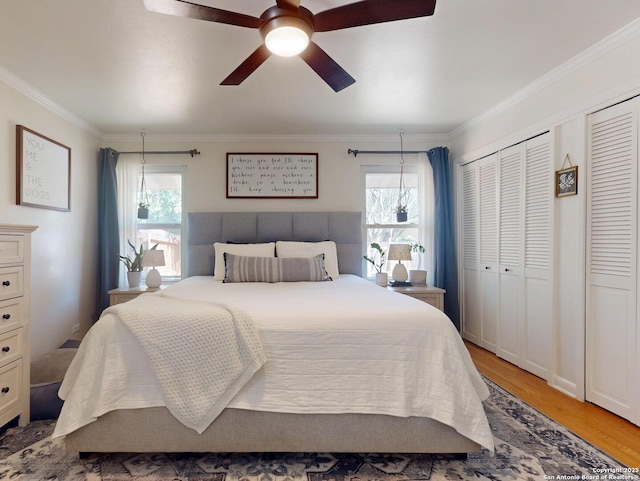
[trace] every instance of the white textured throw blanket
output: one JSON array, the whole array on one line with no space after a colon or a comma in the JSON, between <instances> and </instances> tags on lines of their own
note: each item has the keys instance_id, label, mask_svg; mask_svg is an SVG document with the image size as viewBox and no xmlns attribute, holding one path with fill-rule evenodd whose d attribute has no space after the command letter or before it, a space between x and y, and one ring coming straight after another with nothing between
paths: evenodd
<instances>
[{"instance_id":1,"label":"white textured throw blanket","mask_svg":"<svg viewBox=\"0 0 640 481\"><path fill-rule=\"evenodd\" d=\"M158 293L153 295L142 295L129 302L109 307L102 315L109 313L116 316L128 327L143 348L151 363L168 409L181 422L199 433L203 432L266 361L258 332L251 319L241 311L219 304L188 301L165 297Z\"/></svg>"}]
</instances>

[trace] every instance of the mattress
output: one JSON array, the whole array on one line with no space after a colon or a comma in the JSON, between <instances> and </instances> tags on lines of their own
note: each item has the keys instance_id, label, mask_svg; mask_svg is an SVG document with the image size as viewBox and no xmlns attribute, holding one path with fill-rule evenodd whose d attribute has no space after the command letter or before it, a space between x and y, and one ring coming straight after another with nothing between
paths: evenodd
<instances>
[{"instance_id":1,"label":"mattress","mask_svg":"<svg viewBox=\"0 0 640 481\"><path fill-rule=\"evenodd\" d=\"M268 360L226 407L257 411L302 414L343 414L348 413L381 414L400 417L429 417L450 426L463 435L493 451L493 438L481 403L488 395L487 387L475 368L460 336L447 316L434 307L413 298L389 291L357 276L341 275L338 280L327 282L264 283L222 283L209 276L191 277L148 296L158 296L203 302L219 302L240 309L254 320ZM53 436L61 437L96 420L99 416L114 410L164 406L162 394L153 375L153 369L136 339L115 316L106 314L87 333L61 387L60 394L65 402Z\"/></svg>"}]
</instances>

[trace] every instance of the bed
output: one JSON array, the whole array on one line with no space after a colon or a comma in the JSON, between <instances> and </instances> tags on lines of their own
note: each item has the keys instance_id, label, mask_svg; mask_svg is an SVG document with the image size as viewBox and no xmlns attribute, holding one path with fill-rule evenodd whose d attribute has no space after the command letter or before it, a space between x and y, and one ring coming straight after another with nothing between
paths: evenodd
<instances>
[{"instance_id":1,"label":"bed","mask_svg":"<svg viewBox=\"0 0 640 481\"><path fill-rule=\"evenodd\" d=\"M138 338L113 315L107 312L86 336L61 388L65 403L53 437L64 437L68 452L368 452L469 453L485 448L493 451L493 439L481 402L489 394L450 319L427 303L383 289L360 277L362 266L362 220L359 212L274 212L217 213L190 213L188 219L188 278L159 292L139 297L141 309L154 305L161 311L174 302L208 304L212 299L254 320L266 357L252 368L252 373L215 414L212 422L195 428L178 420L161 387L151 379L155 364L147 358ZM277 241L306 242L334 244L339 273L327 282L222 282L211 275L216 272L215 244L256 245ZM238 256L244 262L252 257Z\"/></svg>"}]
</instances>

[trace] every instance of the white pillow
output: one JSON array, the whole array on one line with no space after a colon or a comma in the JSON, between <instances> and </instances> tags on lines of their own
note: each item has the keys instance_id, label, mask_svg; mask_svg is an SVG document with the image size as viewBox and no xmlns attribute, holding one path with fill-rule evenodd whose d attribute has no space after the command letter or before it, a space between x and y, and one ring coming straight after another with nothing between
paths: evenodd
<instances>
[{"instance_id":1,"label":"white pillow","mask_svg":"<svg viewBox=\"0 0 640 481\"><path fill-rule=\"evenodd\" d=\"M234 255L258 257L275 257L275 242L252 244L238 244L220 243L216 242L214 245L215 255L214 276L214 280L222 281L225 277L225 272L224 253L227 252Z\"/></svg>"},{"instance_id":2,"label":"white pillow","mask_svg":"<svg viewBox=\"0 0 640 481\"><path fill-rule=\"evenodd\" d=\"M276 242L276 253L277 257L313 257L319 254L325 254L325 267L329 276L334 280L339 278L339 271L336 245L334 241L310 242L282 241Z\"/></svg>"}]
</instances>

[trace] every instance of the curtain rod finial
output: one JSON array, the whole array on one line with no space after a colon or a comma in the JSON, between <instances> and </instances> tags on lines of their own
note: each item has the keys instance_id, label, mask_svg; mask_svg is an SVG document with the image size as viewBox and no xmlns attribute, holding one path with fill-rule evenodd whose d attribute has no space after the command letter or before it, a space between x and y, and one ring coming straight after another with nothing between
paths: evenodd
<instances>
[{"instance_id":1,"label":"curtain rod finial","mask_svg":"<svg viewBox=\"0 0 640 481\"><path fill-rule=\"evenodd\" d=\"M353 150L349 148L348 150L348 154L353 154L355 158L356 157L357 157L359 151L357 149Z\"/></svg>"}]
</instances>

